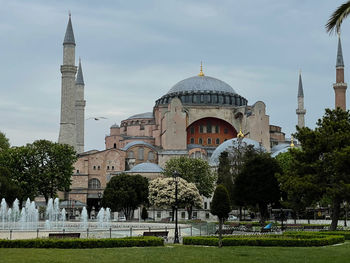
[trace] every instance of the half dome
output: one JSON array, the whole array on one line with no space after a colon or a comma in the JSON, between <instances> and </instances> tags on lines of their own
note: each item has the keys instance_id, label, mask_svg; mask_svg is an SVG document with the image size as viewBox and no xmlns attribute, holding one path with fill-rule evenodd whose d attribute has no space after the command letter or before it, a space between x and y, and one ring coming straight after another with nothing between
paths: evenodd
<instances>
[{"instance_id":1,"label":"half dome","mask_svg":"<svg viewBox=\"0 0 350 263\"><path fill-rule=\"evenodd\" d=\"M219 158L221 153L225 151L230 151L230 147L231 149L234 147L238 147L239 143L238 138L235 138L228 140L219 145L214 151L208 163L212 166L218 166L219 164ZM247 138L243 138L241 144L244 146L252 145L256 150L265 152L266 150L260 143L254 140Z\"/></svg>"}]
</instances>

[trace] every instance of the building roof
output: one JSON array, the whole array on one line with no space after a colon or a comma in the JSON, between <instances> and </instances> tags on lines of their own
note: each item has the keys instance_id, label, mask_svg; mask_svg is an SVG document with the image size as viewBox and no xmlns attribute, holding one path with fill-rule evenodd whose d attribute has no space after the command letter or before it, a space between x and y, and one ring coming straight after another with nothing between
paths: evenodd
<instances>
[{"instance_id":1,"label":"building roof","mask_svg":"<svg viewBox=\"0 0 350 263\"><path fill-rule=\"evenodd\" d=\"M159 166L156 164L147 162L145 163L141 163L136 165L130 170L127 172L138 173L162 173L163 171L163 169Z\"/></svg>"},{"instance_id":2,"label":"building roof","mask_svg":"<svg viewBox=\"0 0 350 263\"><path fill-rule=\"evenodd\" d=\"M344 67L344 63L343 58L342 49L340 35L339 36L338 41L338 45L337 56L336 67Z\"/></svg>"},{"instance_id":3,"label":"building roof","mask_svg":"<svg viewBox=\"0 0 350 263\"><path fill-rule=\"evenodd\" d=\"M154 112L145 112L147 113L142 113L134 115L131 116L127 118L128 120L131 119L150 119L154 118L153 113Z\"/></svg>"},{"instance_id":4,"label":"building roof","mask_svg":"<svg viewBox=\"0 0 350 263\"><path fill-rule=\"evenodd\" d=\"M271 154L271 157L276 157L280 154L283 153L288 152L288 151L291 147L292 146L288 146L286 147L274 152L274 153Z\"/></svg>"},{"instance_id":5,"label":"building roof","mask_svg":"<svg viewBox=\"0 0 350 263\"><path fill-rule=\"evenodd\" d=\"M75 41L72 25L71 21L71 17L69 14L69 20L67 26L64 40L63 44L74 44L75 46Z\"/></svg>"},{"instance_id":6,"label":"building roof","mask_svg":"<svg viewBox=\"0 0 350 263\"><path fill-rule=\"evenodd\" d=\"M114 124L109 128L119 128L119 124L118 126L116 123Z\"/></svg>"},{"instance_id":7,"label":"building roof","mask_svg":"<svg viewBox=\"0 0 350 263\"><path fill-rule=\"evenodd\" d=\"M225 151L229 151L231 147L237 147L238 145L238 138L234 138L229 140L228 140L219 145L214 151L210 158L209 163L212 166L218 166L219 164L219 158L221 153ZM253 145L253 147L257 150L266 151L266 149L258 142L254 140L247 138L243 138L242 143L244 145Z\"/></svg>"},{"instance_id":8,"label":"building roof","mask_svg":"<svg viewBox=\"0 0 350 263\"><path fill-rule=\"evenodd\" d=\"M218 79L212 77L206 76L195 76L183 80L174 85L168 92L167 94L183 92L190 92L207 91L220 92L236 94L236 93L232 87L226 83Z\"/></svg>"},{"instance_id":9,"label":"building roof","mask_svg":"<svg viewBox=\"0 0 350 263\"><path fill-rule=\"evenodd\" d=\"M81 59L79 57L79 62L78 71L76 79L76 84L84 85L84 81L82 69L81 63Z\"/></svg>"},{"instance_id":10,"label":"building roof","mask_svg":"<svg viewBox=\"0 0 350 263\"><path fill-rule=\"evenodd\" d=\"M303 89L302 80L301 73L299 73L299 80L298 93L298 97L304 97Z\"/></svg>"},{"instance_id":11,"label":"building roof","mask_svg":"<svg viewBox=\"0 0 350 263\"><path fill-rule=\"evenodd\" d=\"M142 145L147 146L151 148L156 151L156 150L155 146L152 145L146 142L142 141L134 141L130 142L123 147L122 150L126 151L130 148L136 145Z\"/></svg>"}]
</instances>

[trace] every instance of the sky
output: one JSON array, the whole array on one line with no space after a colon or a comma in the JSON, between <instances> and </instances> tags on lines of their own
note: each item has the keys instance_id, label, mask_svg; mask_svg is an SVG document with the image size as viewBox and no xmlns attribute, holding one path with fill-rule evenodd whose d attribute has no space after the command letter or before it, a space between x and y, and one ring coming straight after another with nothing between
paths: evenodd
<instances>
[{"instance_id":1,"label":"sky","mask_svg":"<svg viewBox=\"0 0 350 263\"><path fill-rule=\"evenodd\" d=\"M334 93L332 85L335 81L335 67L337 47L337 36L327 34L324 27L330 15L344 0L310 0L242 0L198 1L190 0L168 1L163 0L133 1L105 0L101 1L35 0L0 0L0 131L4 132L13 146L25 145L39 139L58 141L60 114L62 46L70 10L76 43L76 62L81 57L85 85L86 117L102 116L108 118L98 121L90 119L85 121L85 150L104 149L104 139L111 126L135 114L152 111L155 101L170 90L173 85L186 78L197 75L202 61L205 75L217 78L227 83L251 105L258 101L265 101L267 113L270 117L270 124L281 126L287 137L295 132L298 82L298 75L301 68L303 82L306 113L305 118L306 126L314 128L317 120L323 116L325 108L334 108ZM345 80L350 74L350 18L342 25L342 42L345 67Z\"/></svg>"}]
</instances>

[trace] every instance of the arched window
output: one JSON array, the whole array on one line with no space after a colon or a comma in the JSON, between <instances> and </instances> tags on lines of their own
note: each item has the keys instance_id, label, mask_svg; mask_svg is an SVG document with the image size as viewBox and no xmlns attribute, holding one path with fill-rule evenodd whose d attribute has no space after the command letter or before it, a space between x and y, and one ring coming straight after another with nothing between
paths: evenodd
<instances>
[{"instance_id":1,"label":"arched window","mask_svg":"<svg viewBox=\"0 0 350 263\"><path fill-rule=\"evenodd\" d=\"M141 146L138 150L138 159L140 160L144 160L144 148L142 147Z\"/></svg>"},{"instance_id":2,"label":"arched window","mask_svg":"<svg viewBox=\"0 0 350 263\"><path fill-rule=\"evenodd\" d=\"M219 145L220 143L220 139L218 137L216 140L216 144Z\"/></svg>"},{"instance_id":3,"label":"arched window","mask_svg":"<svg viewBox=\"0 0 350 263\"><path fill-rule=\"evenodd\" d=\"M114 143L113 148L116 148L116 143Z\"/></svg>"},{"instance_id":4,"label":"arched window","mask_svg":"<svg viewBox=\"0 0 350 263\"><path fill-rule=\"evenodd\" d=\"M196 143L195 142L194 138L190 138L190 143L192 144Z\"/></svg>"},{"instance_id":5,"label":"arched window","mask_svg":"<svg viewBox=\"0 0 350 263\"><path fill-rule=\"evenodd\" d=\"M202 138L199 138L198 143L201 145L203 143Z\"/></svg>"},{"instance_id":6,"label":"arched window","mask_svg":"<svg viewBox=\"0 0 350 263\"><path fill-rule=\"evenodd\" d=\"M91 179L90 179L88 183L88 188L91 189L99 189L101 188L101 184L99 180L95 178Z\"/></svg>"},{"instance_id":7,"label":"arched window","mask_svg":"<svg viewBox=\"0 0 350 263\"><path fill-rule=\"evenodd\" d=\"M212 139L210 138L207 139L207 144L210 145L212 144Z\"/></svg>"},{"instance_id":8,"label":"arched window","mask_svg":"<svg viewBox=\"0 0 350 263\"><path fill-rule=\"evenodd\" d=\"M134 152L133 151L129 151L128 154L128 158L131 158L129 159L134 158Z\"/></svg>"},{"instance_id":9,"label":"arched window","mask_svg":"<svg viewBox=\"0 0 350 263\"><path fill-rule=\"evenodd\" d=\"M152 161L152 160L156 159L154 157L154 153L155 152L151 151L149 152L148 153L148 160Z\"/></svg>"}]
</instances>

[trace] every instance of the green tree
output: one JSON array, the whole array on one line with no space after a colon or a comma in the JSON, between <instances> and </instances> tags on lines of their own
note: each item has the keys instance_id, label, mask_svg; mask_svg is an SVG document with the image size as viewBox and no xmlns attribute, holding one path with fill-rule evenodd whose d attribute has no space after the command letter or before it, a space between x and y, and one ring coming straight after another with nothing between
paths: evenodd
<instances>
[{"instance_id":1,"label":"green tree","mask_svg":"<svg viewBox=\"0 0 350 263\"><path fill-rule=\"evenodd\" d=\"M188 182L195 184L200 194L208 198L211 196L215 187L216 177L212 172L208 163L204 160L185 157L181 157L177 158L173 158L167 161L165 167L163 174L168 177L172 177L174 172L176 171L180 173L180 177L184 179Z\"/></svg>"},{"instance_id":2,"label":"green tree","mask_svg":"<svg viewBox=\"0 0 350 263\"><path fill-rule=\"evenodd\" d=\"M319 119L314 130L307 128L297 129L296 137L299 141L302 147L302 151L297 151L293 152L293 157L296 161L292 168L293 170L286 177L286 183L293 187L292 181L297 179L299 183L294 189L298 187L305 192L309 191L308 195L315 203L325 199L331 200L332 204L332 220L331 229L336 230L340 212L340 206L342 202L350 200L350 113L339 108L335 110L326 109L325 114L322 119Z\"/></svg>"},{"instance_id":3,"label":"green tree","mask_svg":"<svg viewBox=\"0 0 350 263\"><path fill-rule=\"evenodd\" d=\"M327 23L325 26L328 33L329 32L330 33L334 31L339 32L340 32L341 25L344 19L349 15L350 11L350 1L347 1L347 2L338 7L332 14Z\"/></svg>"},{"instance_id":4,"label":"green tree","mask_svg":"<svg viewBox=\"0 0 350 263\"><path fill-rule=\"evenodd\" d=\"M210 210L212 214L217 216L219 220L219 241L218 243L219 247L222 247L222 226L224 222L228 217L229 213L231 210L229 195L227 190L224 185L218 185L215 190L211 204L211 210Z\"/></svg>"},{"instance_id":5,"label":"green tree","mask_svg":"<svg viewBox=\"0 0 350 263\"><path fill-rule=\"evenodd\" d=\"M245 205L258 206L261 218L263 224L268 216L267 205L270 204L277 203L280 199L281 195L277 179L276 180L275 174L281 172L278 162L267 153L256 153L247 156L244 162L242 171L236 178L234 186L234 197L237 203L238 202L244 203Z\"/></svg>"},{"instance_id":6,"label":"green tree","mask_svg":"<svg viewBox=\"0 0 350 263\"><path fill-rule=\"evenodd\" d=\"M0 151L0 166L1 166L9 170L9 176L14 183L19 186L22 192L22 196L18 197L20 205L24 200L25 198L29 198L33 200L38 194L38 179L37 172L35 169L35 156L32 147L26 146L22 146L20 147L13 147L5 151Z\"/></svg>"},{"instance_id":7,"label":"green tree","mask_svg":"<svg viewBox=\"0 0 350 263\"><path fill-rule=\"evenodd\" d=\"M233 199L234 179L231 170L232 169L231 164L229 157L229 152L225 151L220 154L219 159L219 164L217 172L218 176L217 182L218 186L220 184L224 185L227 190L229 194L231 205L233 205Z\"/></svg>"},{"instance_id":8,"label":"green tree","mask_svg":"<svg viewBox=\"0 0 350 263\"><path fill-rule=\"evenodd\" d=\"M10 147L9 139L6 137L4 133L0 131L0 151L9 149Z\"/></svg>"},{"instance_id":9,"label":"green tree","mask_svg":"<svg viewBox=\"0 0 350 263\"><path fill-rule=\"evenodd\" d=\"M148 217L148 212L145 206L143 206L141 214L141 217L145 222Z\"/></svg>"},{"instance_id":10,"label":"green tree","mask_svg":"<svg viewBox=\"0 0 350 263\"><path fill-rule=\"evenodd\" d=\"M71 177L74 169L73 165L77 158L75 150L70 145L55 143L45 140L39 140L28 146L33 148L35 159L35 165L34 169L37 173L37 179L38 191L40 195L43 195L47 203L49 198L54 198L57 194L58 191L69 191L71 183Z\"/></svg>"},{"instance_id":11,"label":"green tree","mask_svg":"<svg viewBox=\"0 0 350 263\"><path fill-rule=\"evenodd\" d=\"M122 174L112 177L110 181L108 182L103 194L102 205L106 207L110 207L112 211L122 211L125 215L127 220L131 219L133 215L133 211L143 204L148 204L148 179L139 175L130 175L123 173Z\"/></svg>"},{"instance_id":12,"label":"green tree","mask_svg":"<svg viewBox=\"0 0 350 263\"><path fill-rule=\"evenodd\" d=\"M31 199L39 195L43 195L47 201L51 197L55 197L58 191L66 191L69 189L71 181L71 176L73 172L73 165L76 160L76 154L73 148L68 145L55 143L45 140L38 140L33 143L20 147L14 147L0 153L0 166L5 167L9 170L11 180L21 188L23 194L22 197L25 198L29 197Z\"/></svg>"},{"instance_id":13,"label":"green tree","mask_svg":"<svg viewBox=\"0 0 350 263\"><path fill-rule=\"evenodd\" d=\"M308 180L304 180L304 177L298 175L300 166L294 156L300 149L294 148L289 151L284 153L279 154L276 158L281 168L281 173L277 173L276 177L279 181L283 199L282 204L287 207L292 209L294 212L294 216L295 224L298 217L299 219L299 214L305 211L307 207L314 203L317 198L319 190L317 186Z\"/></svg>"},{"instance_id":14,"label":"green tree","mask_svg":"<svg viewBox=\"0 0 350 263\"><path fill-rule=\"evenodd\" d=\"M10 173L7 168L1 167L0 168L0 200L4 197L10 207L16 198L21 199L22 193L20 187L10 179Z\"/></svg>"}]
</instances>

